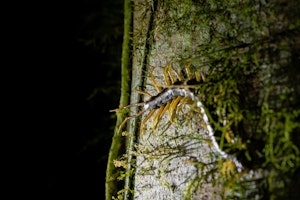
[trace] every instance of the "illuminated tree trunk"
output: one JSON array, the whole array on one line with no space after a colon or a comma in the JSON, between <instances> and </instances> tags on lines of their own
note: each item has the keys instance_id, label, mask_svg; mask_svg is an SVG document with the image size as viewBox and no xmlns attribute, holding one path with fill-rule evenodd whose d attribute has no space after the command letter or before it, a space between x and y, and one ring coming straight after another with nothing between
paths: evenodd
<instances>
[{"instance_id":1,"label":"illuminated tree trunk","mask_svg":"<svg viewBox=\"0 0 300 200\"><path fill-rule=\"evenodd\" d=\"M162 93L157 88L182 88L193 93L196 98L175 98L166 103L152 115L152 109L128 121L126 130L127 140L127 153L120 162L126 160L125 186L124 199L180 199L271 198L287 195L289 179L299 167L299 138L296 134L299 130L299 104L296 100L299 96L299 39L300 18L297 14L299 6L299 2L283 1L273 1L268 3L260 1L246 1L230 0L225 3L217 1L167 0L146 1L136 0L133 7L132 64L131 103L147 101L150 97L142 95L136 91L141 90L154 96ZM130 116L139 113L139 108L135 107L131 109ZM241 162L242 168L236 165Z\"/></svg>"}]
</instances>

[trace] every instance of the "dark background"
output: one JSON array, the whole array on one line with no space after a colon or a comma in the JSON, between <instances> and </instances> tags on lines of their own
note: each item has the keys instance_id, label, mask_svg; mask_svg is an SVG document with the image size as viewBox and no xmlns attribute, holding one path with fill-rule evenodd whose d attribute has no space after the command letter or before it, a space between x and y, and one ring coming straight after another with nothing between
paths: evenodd
<instances>
[{"instance_id":1,"label":"dark background","mask_svg":"<svg viewBox=\"0 0 300 200\"><path fill-rule=\"evenodd\" d=\"M24 170L27 177L22 186L32 181L34 183L27 192L39 194L40 199L74 198L87 199L104 199L106 165L114 127L116 120L114 114L108 110L118 107L120 88L121 51L123 34L123 1L76 0L76 1L51 1L26 6L18 5L18 12L23 14L18 15L17 19L16 38L21 43L16 42L18 49L24 55L18 59L28 62L26 67L18 71L20 77L26 71L26 79L29 83L21 96L36 108L26 105L27 112L23 117L28 119L28 114L32 114L35 118L28 120L37 134L29 138L28 134L22 136L31 142L25 144L30 147L32 151L24 153L25 157L29 154L33 154L32 159L26 158L22 164L29 165L30 171ZM37 179L33 179L31 172L37 175Z\"/></svg>"}]
</instances>

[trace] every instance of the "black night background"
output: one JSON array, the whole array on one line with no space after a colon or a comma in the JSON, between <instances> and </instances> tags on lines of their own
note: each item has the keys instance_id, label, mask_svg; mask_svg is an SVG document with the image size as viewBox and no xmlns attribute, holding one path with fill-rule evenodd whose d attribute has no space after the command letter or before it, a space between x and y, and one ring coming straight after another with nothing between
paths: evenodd
<instances>
[{"instance_id":1,"label":"black night background","mask_svg":"<svg viewBox=\"0 0 300 200\"><path fill-rule=\"evenodd\" d=\"M30 104L35 104L37 112L34 123L38 133L30 143L34 154L33 162L37 163L30 171L38 175L38 180L30 190L34 193L41 193L40 199L76 198L81 199L104 199L106 165L114 127L116 120L113 113L108 110L118 107L120 90L120 72L123 31L123 1L76 0L78 1L44 2L40 5L35 4L33 8L21 12L31 12L29 19L20 19L23 27L27 30L26 45L22 45L25 53L29 47L35 48L34 53L27 53L25 57L31 56L34 67L30 76L33 80L32 87L34 99ZM29 96L29 92L25 95Z\"/></svg>"}]
</instances>

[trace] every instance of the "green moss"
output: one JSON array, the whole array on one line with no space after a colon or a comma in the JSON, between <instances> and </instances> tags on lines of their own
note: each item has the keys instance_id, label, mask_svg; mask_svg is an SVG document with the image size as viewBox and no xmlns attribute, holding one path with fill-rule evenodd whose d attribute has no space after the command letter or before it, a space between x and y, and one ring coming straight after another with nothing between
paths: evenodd
<instances>
[{"instance_id":1,"label":"green moss","mask_svg":"<svg viewBox=\"0 0 300 200\"><path fill-rule=\"evenodd\" d=\"M113 196L117 195L118 190L123 187L119 185L117 178L118 178L122 172L118 168L114 166L114 160L117 160L122 154L126 152L126 141L124 137L122 137L120 130L119 132L119 127L126 116L125 113L117 113L117 120L114 134L108 160L106 176L106 200L111 200ZM130 87L130 80L131 58L130 54L131 52L131 48L130 33L132 33L132 6L130 0L124 0L124 33L122 51L121 77L122 78L121 83L121 90L120 107L127 105L129 101Z\"/></svg>"}]
</instances>

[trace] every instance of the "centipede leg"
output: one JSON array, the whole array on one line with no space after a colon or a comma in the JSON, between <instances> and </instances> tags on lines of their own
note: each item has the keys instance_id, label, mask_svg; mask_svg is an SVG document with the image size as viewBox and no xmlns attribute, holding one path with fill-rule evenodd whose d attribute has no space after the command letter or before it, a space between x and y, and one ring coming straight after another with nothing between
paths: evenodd
<instances>
[{"instance_id":1,"label":"centipede leg","mask_svg":"<svg viewBox=\"0 0 300 200\"><path fill-rule=\"evenodd\" d=\"M164 71L164 78L167 86L171 86L170 82L168 77L170 77L171 83L173 84L177 81L173 74L173 71L177 77L178 80L181 81L183 80L183 78L181 74L176 70L172 67L171 62L169 62L165 68Z\"/></svg>"},{"instance_id":2,"label":"centipede leg","mask_svg":"<svg viewBox=\"0 0 300 200\"><path fill-rule=\"evenodd\" d=\"M173 123L173 119L175 115L176 111L176 108L178 104L182 98L183 97L178 96L177 98L172 101L169 107L168 113L170 122Z\"/></svg>"},{"instance_id":3,"label":"centipede leg","mask_svg":"<svg viewBox=\"0 0 300 200\"><path fill-rule=\"evenodd\" d=\"M154 127L151 128L155 129L156 127L160 122L163 116L169 108L171 103L169 102L168 102L158 117Z\"/></svg>"},{"instance_id":4,"label":"centipede leg","mask_svg":"<svg viewBox=\"0 0 300 200\"><path fill-rule=\"evenodd\" d=\"M192 79L192 75L191 72L190 67L192 63L193 62L189 62L185 67L187 77L190 81Z\"/></svg>"},{"instance_id":5,"label":"centipede leg","mask_svg":"<svg viewBox=\"0 0 300 200\"><path fill-rule=\"evenodd\" d=\"M200 82L202 78L203 83L204 82L206 82L206 77L204 71L204 70L202 67L201 69L196 71L195 73L195 77L197 82Z\"/></svg>"},{"instance_id":6,"label":"centipede leg","mask_svg":"<svg viewBox=\"0 0 300 200\"><path fill-rule=\"evenodd\" d=\"M164 106L161 106L158 110L152 121L152 125L151 126L153 130L155 126L156 128L157 121L162 112L164 108Z\"/></svg>"},{"instance_id":7,"label":"centipede leg","mask_svg":"<svg viewBox=\"0 0 300 200\"><path fill-rule=\"evenodd\" d=\"M189 104L193 103L190 98L187 98L186 97L182 98L182 99L178 106L178 109L182 109L183 105L188 104Z\"/></svg>"},{"instance_id":8,"label":"centipede leg","mask_svg":"<svg viewBox=\"0 0 300 200\"><path fill-rule=\"evenodd\" d=\"M172 82L173 85L176 81L176 80L173 75L172 71L174 72L177 77L179 81L182 81L183 79L182 75L176 70L171 66L171 65L170 63L167 67L168 71L168 73Z\"/></svg>"},{"instance_id":9,"label":"centipede leg","mask_svg":"<svg viewBox=\"0 0 300 200\"><path fill-rule=\"evenodd\" d=\"M166 85L169 86L171 85L168 77L168 67L165 67L163 73ZM168 65L171 65L169 61ZM172 76L171 79L172 83L173 81L172 80Z\"/></svg>"},{"instance_id":10,"label":"centipede leg","mask_svg":"<svg viewBox=\"0 0 300 200\"><path fill-rule=\"evenodd\" d=\"M120 132L122 128L126 123L127 121L133 118L137 117L141 115L145 112L147 111L145 110L143 110L138 113L134 115L126 117L123 121L119 127L118 132Z\"/></svg>"},{"instance_id":11,"label":"centipede leg","mask_svg":"<svg viewBox=\"0 0 300 200\"><path fill-rule=\"evenodd\" d=\"M141 122L140 131L140 136L141 138L141 133L144 127L144 126L146 123L151 117L156 110L154 109L152 110L151 111L145 119Z\"/></svg>"},{"instance_id":12,"label":"centipede leg","mask_svg":"<svg viewBox=\"0 0 300 200\"><path fill-rule=\"evenodd\" d=\"M201 70L201 75L203 82L206 82L206 78L203 67Z\"/></svg>"},{"instance_id":13,"label":"centipede leg","mask_svg":"<svg viewBox=\"0 0 300 200\"><path fill-rule=\"evenodd\" d=\"M201 81L201 76L199 72L200 71L196 71L195 73L196 81L199 82Z\"/></svg>"},{"instance_id":14,"label":"centipede leg","mask_svg":"<svg viewBox=\"0 0 300 200\"><path fill-rule=\"evenodd\" d=\"M155 89L156 87L157 92L161 92L162 90L160 85L159 87L159 85L156 81L153 74L154 67L153 69L150 73L150 77L152 82L153 82Z\"/></svg>"}]
</instances>

